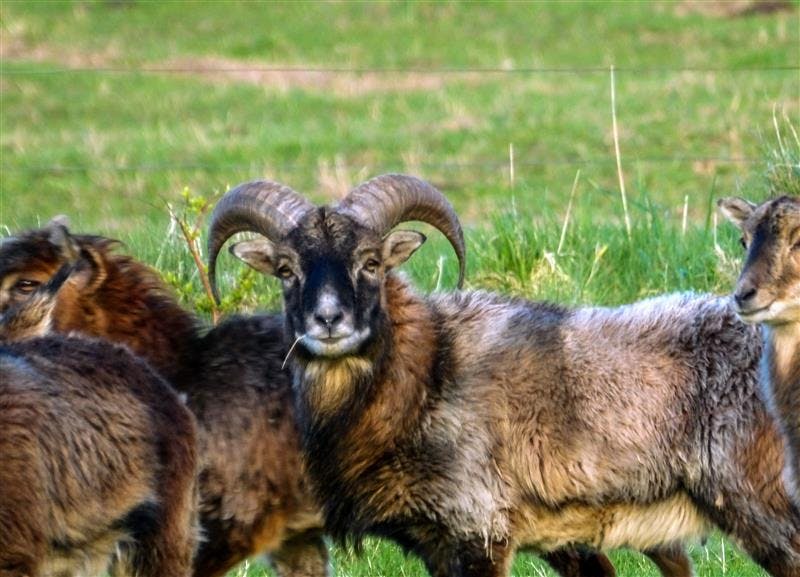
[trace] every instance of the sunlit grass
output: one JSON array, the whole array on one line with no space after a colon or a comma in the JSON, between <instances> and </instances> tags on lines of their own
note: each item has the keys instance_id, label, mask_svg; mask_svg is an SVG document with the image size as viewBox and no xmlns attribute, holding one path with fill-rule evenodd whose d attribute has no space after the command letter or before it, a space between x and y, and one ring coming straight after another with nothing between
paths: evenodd
<instances>
[{"instance_id":1,"label":"sunlit grass","mask_svg":"<svg viewBox=\"0 0 800 577\"><path fill-rule=\"evenodd\" d=\"M164 271L186 305L205 307L196 269L168 218L164 202L177 203L184 188L205 196L244 180L266 177L284 181L318 201L332 201L353 184L383 171L407 171L433 181L452 199L467 227L469 287L570 304L616 304L678 289L727 293L737 272L741 253L734 230L714 218L715 198L736 193L755 198L777 193L800 194L800 99L799 53L800 25L796 12L729 19L680 12L681 2L439 3L428 2L196 3L190 11L177 2L4 2L0 4L4 48L0 93L0 234L36 225L57 214L69 214L75 230L107 234L127 242L126 250ZM361 557L336 547L334 564L339 577L423 576L423 567L388 543L369 540ZM423 291L453 288L457 274L452 253L440 235L434 234L404 270ZM241 291L240 310L277 310L281 303L277 282L244 273L241 265L224 254L220 263L222 292ZM700 577L754 577L764 575L727 540L717 536L690 549ZM628 187L632 230L628 237L622 223L612 138L607 67L618 66L616 90L622 164ZM214 67L348 68L313 78L294 73L253 76L212 71ZM621 577L656 576L656 569L639 553L622 551L611 554ZM515 561L514 576L553 576L535 556L523 554ZM95 68L134 68L143 66L183 68L180 72L149 73L99 72ZM255 562L232 573L239 577L270 574ZM566 220L567 202L578 170L574 210Z\"/></svg>"},{"instance_id":2,"label":"sunlit grass","mask_svg":"<svg viewBox=\"0 0 800 577\"><path fill-rule=\"evenodd\" d=\"M406 557L393 545L368 539L361 555L357 556L350 551L334 550L334 565L336 577L428 577L422 565L417 561ZM766 573L755 566L725 539L717 535L713 537L704 545L689 545L689 552L695 566L697 577L765 577ZM610 555L620 577L659 577L660 573L643 555L630 551L614 551ZM513 577L558 577L556 573L537 557L527 554L519 554L512 571ZM227 577L275 577L270 569L257 561L253 561L230 572Z\"/></svg>"}]
</instances>

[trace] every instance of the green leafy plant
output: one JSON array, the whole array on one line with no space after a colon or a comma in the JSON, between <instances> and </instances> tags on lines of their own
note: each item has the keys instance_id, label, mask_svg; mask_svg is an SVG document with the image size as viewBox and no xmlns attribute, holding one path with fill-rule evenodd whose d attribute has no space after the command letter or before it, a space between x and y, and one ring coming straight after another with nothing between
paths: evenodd
<instances>
[{"instance_id":1,"label":"green leafy plant","mask_svg":"<svg viewBox=\"0 0 800 577\"><path fill-rule=\"evenodd\" d=\"M180 194L178 207L167 202L167 210L185 249L189 252L197 274L187 278L178 272L166 270L163 276L177 292L180 298L189 303L199 313L209 315L213 323L217 323L222 314L236 311L252 302L255 294L256 274L249 268L241 267L233 279L226 275L220 303L218 305L213 297L203 250L203 232L205 220L220 195L205 197L194 193L186 186Z\"/></svg>"}]
</instances>

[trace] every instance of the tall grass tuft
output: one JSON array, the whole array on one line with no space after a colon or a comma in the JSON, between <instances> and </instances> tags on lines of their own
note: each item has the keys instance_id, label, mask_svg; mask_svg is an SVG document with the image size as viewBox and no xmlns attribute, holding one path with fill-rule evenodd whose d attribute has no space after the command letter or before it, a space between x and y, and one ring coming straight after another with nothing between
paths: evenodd
<instances>
[{"instance_id":1,"label":"tall grass tuft","mask_svg":"<svg viewBox=\"0 0 800 577\"><path fill-rule=\"evenodd\" d=\"M622 223L595 224L583 210L578 210L564 238L560 255L556 250L563 225L557 215L539 216L536 221L522 213L502 213L495 216L488 227L472 234L469 248L473 266L472 284L490 289L536 299L552 300L569 304L591 303L613 305L675 290L727 292L733 277L729 266L712 250L713 240L704 227L690 226L684 230L681 218L651 206L650 212L632 223L630 237ZM724 244L729 250L736 250L730 234L724 234Z\"/></svg>"},{"instance_id":2,"label":"tall grass tuft","mask_svg":"<svg viewBox=\"0 0 800 577\"><path fill-rule=\"evenodd\" d=\"M767 153L766 179L772 195L783 194L794 196L800 196L800 137L796 128L784 113L779 117L777 111L773 111L773 122L776 143Z\"/></svg>"}]
</instances>

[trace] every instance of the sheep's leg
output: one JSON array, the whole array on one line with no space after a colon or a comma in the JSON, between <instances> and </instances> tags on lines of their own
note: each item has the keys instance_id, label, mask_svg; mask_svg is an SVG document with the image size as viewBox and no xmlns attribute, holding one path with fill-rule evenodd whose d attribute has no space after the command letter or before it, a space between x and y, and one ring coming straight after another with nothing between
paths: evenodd
<instances>
[{"instance_id":1,"label":"sheep's leg","mask_svg":"<svg viewBox=\"0 0 800 577\"><path fill-rule=\"evenodd\" d=\"M0 469L0 577L38 577L39 561L45 556L46 540L42 525L37 521L47 519L39 497L44 493L35 479L35 467L14 467L2 465ZM25 448L20 439L9 434L4 438L0 434L0 461L5 461L8 457L8 463L24 463L21 453ZM14 431L14 427L0 421L0 431Z\"/></svg>"},{"instance_id":2,"label":"sheep's leg","mask_svg":"<svg viewBox=\"0 0 800 577\"><path fill-rule=\"evenodd\" d=\"M605 554L596 551L572 548L563 548L543 555L544 560L562 577L616 577L616 572L610 561Z\"/></svg>"},{"instance_id":3,"label":"sheep's leg","mask_svg":"<svg viewBox=\"0 0 800 577\"><path fill-rule=\"evenodd\" d=\"M742 543L744 549L753 559L758 564L765 569L767 573L774 577L800 577L800 561L798 561L798 549L796 542L800 539L800 534L796 534L790 541L796 543L793 551L788 542L768 544L764 542L756 543L754 548L753 543Z\"/></svg>"},{"instance_id":4,"label":"sheep's leg","mask_svg":"<svg viewBox=\"0 0 800 577\"><path fill-rule=\"evenodd\" d=\"M27 530L21 531L13 529L27 528L25 518L15 519L17 511L3 510L3 506L0 502L0 577L36 577L38 573L38 560L42 558L44 554L41 536ZM27 515L28 509L17 512Z\"/></svg>"},{"instance_id":5,"label":"sheep's leg","mask_svg":"<svg viewBox=\"0 0 800 577\"><path fill-rule=\"evenodd\" d=\"M693 566L683 546L676 542L675 544L652 548L642 552L657 566L664 577L691 577L694 575Z\"/></svg>"},{"instance_id":6,"label":"sheep's leg","mask_svg":"<svg viewBox=\"0 0 800 577\"><path fill-rule=\"evenodd\" d=\"M329 553L321 532L317 531L310 531L293 537L282 545L279 550L269 556L276 573L280 577L327 577L330 573Z\"/></svg>"},{"instance_id":7,"label":"sheep's leg","mask_svg":"<svg viewBox=\"0 0 800 577\"><path fill-rule=\"evenodd\" d=\"M507 577L510 573L510 568L514 554L514 550L506 544L500 543L492 543L487 551L485 542L466 545L460 553L460 573L455 573L460 577Z\"/></svg>"},{"instance_id":8,"label":"sheep's leg","mask_svg":"<svg viewBox=\"0 0 800 577\"><path fill-rule=\"evenodd\" d=\"M616 577L616 572L611 562L605 554L596 551L564 548L548 553L543 557L561 577ZM694 575L691 562L680 543L674 545L655 548L643 552L657 565L663 577L690 577Z\"/></svg>"},{"instance_id":9,"label":"sheep's leg","mask_svg":"<svg viewBox=\"0 0 800 577\"><path fill-rule=\"evenodd\" d=\"M193 437L187 433L180 442L165 443L163 471L158 480L157 493L160 502L153 506L144 505L137 510L133 525L134 552L128 569L137 577L189 577L192 573L192 563L199 530L196 518L195 451Z\"/></svg>"},{"instance_id":10,"label":"sheep's leg","mask_svg":"<svg viewBox=\"0 0 800 577\"><path fill-rule=\"evenodd\" d=\"M773 577L800 577L800 512L789 501L788 496L781 483L775 482L774 487L775 491L770 495L759 495L745 487L740 487L740 493L719 492L713 508L709 507L710 515L722 530L732 535L747 554Z\"/></svg>"},{"instance_id":11,"label":"sheep's leg","mask_svg":"<svg viewBox=\"0 0 800 577\"><path fill-rule=\"evenodd\" d=\"M700 480L692 490L692 494L698 505L721 529L734 537L743 550L774 577L800 577L800 509L793 504L783 479L784 445L768 415L762 413L759 419L752 419L740 436L741 441L734 446L727 437L718 445L712 445L711 458L707 470L710 474Z\"/></svg>"},{"instance_id":12,"label":"sheep's leg","mask_svg":"<svg viewBox=\"0 0 800 577\"><path fill-rule=\"evenodd\" d=\"M189 577L192 573L192 563L199 530L198 530L194 513L193 491L182 491L176 497L176 501L182 498L182 502L176 502L166 510L159 530L141 543L141 550L149 552L148 556L151 561L149 572L140 571L141 577ZM194 485L190 481L181 484L185 487L190 488Z\"/></svg>"},{"instance_id":13,"label":"sheep's leg","mask_svg":"<svg viewBox=\"0 0 800 577\"><path fill-rule=\"evenodd\" d=\"M6 559L0 559L0 577L37 577L38 573L36 569L36 564L34 560L26 560L19 563L14 562L6 563Z\"/></svg>"},{"instance_id":14,"label":"sheep's leg","mask_svg":"<svg viewBox=\"0 0 800 577\"><path fill-rule=\"evenodd\" d=\"M721 522L722 529L727 529L737 540L742 549L751 556L753 560L774 577L800 577L800 517L796 509L792 507L783 511L773 511L766 514L762 511L755 512L751 509L743 511L736 511L738 519L726 526ZM789 531L785 529L794 526Z\"/></svg>"},{"instance_id":15,"label":"sheep's leg","mask_svg":"<svg viewBox=\"0 0 800 577\"><path fill-rule=\"evenodd\" d=\"M195 529L191 507L191 501L182 496L177 496L184 501L168 503L168 496L161 494L165 504L142 505L126 517L125 527L132 541L128 554L122 557L111 572L114 577L189 577L192 573L192 562L195 540Z\"/></svg>"},{"instance_id":16,"label":"sheep's leg","mask_svg":"<svg viewBox=\"0 0 800 577\"><path fill-rule=\"evenodd\" d=\"M484 540L454 544L430 544L415 548L424 561L432 577L508 577L514 549L505 543L491 543L488 547Z\"/></svg>"}]
</instances>

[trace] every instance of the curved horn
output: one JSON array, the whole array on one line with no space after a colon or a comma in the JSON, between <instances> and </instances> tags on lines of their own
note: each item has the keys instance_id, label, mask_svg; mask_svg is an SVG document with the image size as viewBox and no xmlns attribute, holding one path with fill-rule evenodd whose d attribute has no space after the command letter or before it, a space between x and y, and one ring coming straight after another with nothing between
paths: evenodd
<instances>
[{"instance_id":1,"label":"curved horn","mask_svg":"<svg viewBox=\"0 0 800 577\"><path fill-rule=\"evenodd\" d=\"M452 246L459 260L459 271L458 288L462 287L465 270L465 245L462 228L453 207L444 195L429 183L415 177L401 174L386 174L374 178L353 189L338 205L338 211L350 215L365 226L382 235L403 222L415 220L424 222L433 226L443 233Z\"/></svg>"},{"instance_id":2,"label":"curved horn","mask_svg":"<svg viewBox=\"0 0 800 577\"><path fill-rule=\"evenodd\" d=\"M221 248L230 237L239 232L247 231L256 232L272 240L282 239L289 231L295 228L304 215L314 208L313 204L289 187L272 181L253 181L241 184L227 192L217 203L210 219L208 239L208 273L214 298L219 303L219 296L215 277L216 259Z\"/></svg>"}]
</instances>

